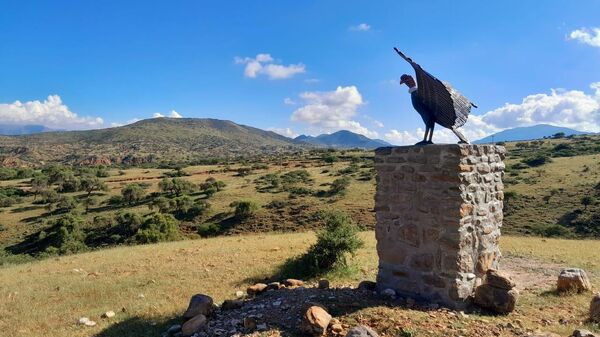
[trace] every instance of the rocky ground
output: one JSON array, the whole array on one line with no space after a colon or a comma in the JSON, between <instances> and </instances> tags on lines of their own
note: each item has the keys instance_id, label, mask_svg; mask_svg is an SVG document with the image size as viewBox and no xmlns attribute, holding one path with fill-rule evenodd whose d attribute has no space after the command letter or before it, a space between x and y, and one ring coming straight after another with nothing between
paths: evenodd
<instances>
[{"instance_id":1,"label":"rocky ground","mask_svg":"<svg viewBox=\"0 0 600 337\"><path fill-rule=\"evenodd\" d=\"M428 332L430 336L523 336L554 337L559 336L526 326L517 311L506 316L506 323L490 323L493 313L476 307L463 311L450 310L433 303L422 302L409 297L397 296L392 290L377 292L373 282L365 281L358 285L344 285L330 288L328 280L322 280L318 283L306 284L298 280L287 280L280 283L257 284L248 288L246 292L238 291L234 299L227 300L219 306L214 305L209 297L201 295L192 299L184 317L191 318L185 324L172 326L163 336L192 336L197 337L220 336L297 336L301 335L354 336L393 336L406 337L417 336L414 332L415 327ZM509 275L521 293L534 292L556 287L558 275L562 268L558 265L516 257L504 259L504 275ZM557 321L579 320L583 322L581 317L557 317ZM553 324L550 320L541 320L541 326ZM597 337L582 330L580 336ZM378 333L368 331L366 327L373 327ZM600 309L600 296L597 304Z\"/></svg>"}]
</instances>

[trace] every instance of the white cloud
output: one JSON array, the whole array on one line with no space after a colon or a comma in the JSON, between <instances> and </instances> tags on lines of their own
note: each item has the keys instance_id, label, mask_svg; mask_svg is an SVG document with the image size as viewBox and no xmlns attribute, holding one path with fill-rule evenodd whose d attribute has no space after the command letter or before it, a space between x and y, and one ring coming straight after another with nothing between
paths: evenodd
<instances>
[{"instance_id":1,"label":"white cloud","mask_svg":"<svg viewBox=\"0 0 600 337\"><path fill-rule=\"evenodd\" d=\"M294 138L298 136L299 135L292 130L293 129L287 128L278 128L272 127L267 129L270 131L272 131L278 134L285 136L285 137Z\"/></svg>"},{"instance_id":2,"label":"white cloud","mask_svg":"<svg viewBox=\"0 0 600 337\"><path fill-rule=\"evenodd\" d=\"M378 128L383 128L384 126L385 125L381 122L377 120L373 120L373 124Z\"/></svg>"},{"instance_id":3,"label":"white cloud","mask_svg":"<svg viewBox=\"0 0 600 337\"><path fill-rule=\"evenodd\" d=\"M182 118L182 114L181 116L177 111L173 110L171 110L171 112L166 116L161 113L157 112L153 114L153 118L160 118L164 117L175 118Z\"/></svg>"},{"instance_id":4,"label":"white cloud","mask_svg":"<svg viewBox=\"0 0 600 337\"><path fill-rule=\"evenodd\" d=\"M377 132L369 130L353 119L356 114L359 107L364 104L362 97L356 86L340 87L334 91L320 92L305 92L300 95L301 99L304 101L304 105L293 112L291 116L292 121L308 123L312 127L317 129L321 132L332 132L344 129L370 137L377 137Z\"/></svg>"},{"instance_id":5,"label":"white cloud","mask_svg":"<svg viewBox=\"0 0 600 337\"><path fill-rule=\"evenodd\" d=\"M97 128L104 125L103 119L99 117L79 116L68 108L62 101L60 95L50 95L43 101L36 100L34 101L21 102L17 100L13 103L0 103L0 120L3 123L18 124L37 124L52 128L63 129L84 129Z\"/></svg>"},{"instance_id":6,"label":"white cloud","mask_svg":"<svg viewBox=\"0 0 600 337\"><path fill-rule=\"evenodd\" d=\"M587 44L594 47L600 47L600 27L595 27L590 29L584 28L578 29L571 32L568 37L569 39L576 40L581 43Z\"/></svg>"},{"instance_id":7,"label":"white cloud","mask_svg":"<svg viewBox=\"0 0 600 337\"><path fill-rule=\"evenodd\" d=\"M284 98L284 104L289 105L294 105L297 103L294 100L288 97Z\"/></svg>"},{"instance_id":8,"label":"white cloud","mask_svg":"<svg viewBox=\"0 0 600 337\"><path fill-rule=\"evenodd\" d=\"M285 79L290 78L297 74L305 73L305 65L301 64L291 64L287 65L277 64L270 54L259 54L254 58L247 57L243 58L239 57L235 57L234 60L236 64L245 64L244 76L250 78L256 78L262 74L273 80L278 79Z\"/></svg>"},{"instance_id":9,"label":"white cloud","mask_svg":"<svg viewBox=\"0 0 600 337\"><path fill-rule=\"evenodd\" d=\"M502 130L515 127L530 126L540 124L548 124L572 128L581 131L600 132L600 82L596 82L589 85L592 90L591 94L576 90L562 90L552 89L550 93L535 94L526 96L521 103L515 104L509 103L480 115L471 115L466 124L461 130L469 140L473 141ZM386 139L395 144L411 144L415 138L422 139L423 135L423 130L419 128L415 132L392 130L384 135ZM437 126L434 135L434 142L457 142L456 136L450 130Z\"/></svg>"},{"instance_id":10,"label":"white cloud","mask_svg":"<svg viewBox=\"0 0 600 337\"><path fill-rule=\"evenodd\" d=\"M362 31L360 32L369 31L371 28L371 26L366 23L361 23L359 24L354 26L350 26L349 29L349 30L354 31Z\"/></svg>"},{"instance_id":11,"label":"white cloud","mask_svg":"<svg viewBox=\"0 0 600 337\"><path fill-rule=\"evenodd\" d=\"M304 80L305 83L310 84L319 83L320 81L320 79L315 78L312 78Z\"/></svg>"}]
</instances>

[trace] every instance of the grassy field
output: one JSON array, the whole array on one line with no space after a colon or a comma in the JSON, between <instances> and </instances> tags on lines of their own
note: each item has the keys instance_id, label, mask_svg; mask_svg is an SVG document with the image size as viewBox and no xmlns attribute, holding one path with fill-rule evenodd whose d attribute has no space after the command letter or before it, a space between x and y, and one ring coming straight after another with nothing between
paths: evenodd
<instances>
[{"instance_id":1,"label":"grassy field","mask_svg":"<svg viewBox=\"0 0 600 337\"><path fill-rule=\"evenodd\" d=\"M184 311L190 297L198 292L210 294L218 304L224 299L233 298L236 290L244 290L247 285L257 280L270 277L287 258L301 253L315 240L312 233L248 235L184 241L129 247L121 247L94 252L56 258L0 268L0 329L3 335L19 337L48 336L159 336ZM511 260L525 258L531 262L532 270L520 268L532 278L520 281L541 284L539 288L523 291L517 310L509 316L489 316L473 314L455 323L462 327L464 336L481 336L476 328L520 321L525 329L551 331L567 335L585 319L590 294L573 295L569 297L553 295L551 283L540 283L543 278L554 280L560 266L578 266L588 269L597 288L600 284L600 241L579 241L506 236L502 238L501 246L508 267L514 264ZM390 328L390 324L410 328L418 336L448 336L448 323L442 314L399 307L380 306L362 309L340 319L344 322L366 321L382 330ZM374 235L371 231L360 234L366 243L352 262L355 267L351 273L327 275L335 286L356 285L360 279L374 279L377 270ZM90 328L77 325L76 320L84 315L98 322L98 326ZM109 320L100 318L101 313L109 310L116 311L116 317ZM545 275L535 268L546 266ZM508 332L502 332L501 336L514 336ZM567 320L566 324L558 323L561 318Z\"/></svg>"}]
</instances>

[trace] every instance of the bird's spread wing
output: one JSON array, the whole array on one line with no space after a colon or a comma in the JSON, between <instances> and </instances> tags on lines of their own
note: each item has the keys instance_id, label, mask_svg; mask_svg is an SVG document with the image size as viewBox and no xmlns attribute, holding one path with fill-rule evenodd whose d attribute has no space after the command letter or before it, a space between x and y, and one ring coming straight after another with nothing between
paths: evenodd
<instances>
[{"instance_id":1,"label":"bird's spread wing","mask_svg":"<svg viewBox=\"0 0 600 337\"><path fill-rule=\"evenodd\" d=\"M435 113L436 122L441 125L448 128L456 128L465 124L473 104L468 99L453 88L446 82L441 81L426 71L418 64L408 57L396 49L399 55L405 59L415 69L418 86L417 92L423 103L426 106Z\"/></svg>"}]
</instances>

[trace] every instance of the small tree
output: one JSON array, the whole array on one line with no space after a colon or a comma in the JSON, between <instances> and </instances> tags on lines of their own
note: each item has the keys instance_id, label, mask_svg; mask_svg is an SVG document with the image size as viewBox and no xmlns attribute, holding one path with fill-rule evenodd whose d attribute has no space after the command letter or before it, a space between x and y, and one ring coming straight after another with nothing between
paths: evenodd
<instances>
[{"instance_id":1,"label":"small tree","mask_svg":"<svg viewBox=\"0 0 600 337\"><path fill-rule=\"evenodd\" d=\"M171 214L165 214L155 213L145 218L144 222L135 236L135 240L140 243L152 243L164 241L172 241L177 239L180 237L179 228L179 223Z\"/></svg>"},{"instance_id":2,"label":"small tree","mask_svg":"<svg viewBox=\"0 0 600 337\"><path fill-rule=\"evenodd\" d=\"M583 206L584 206L584 210L587 210L587 207L591 205L595 204L595 198L591 196L583 196L580 201Z\"/></svg>"},{"instance_id":3,"label":"small tree","mask_svg":"<svg viewBox=\"0 0 600 337\"><path fill-rule=\"evenodd\" d=\"M31 179L30 183L31 187L30 191L33 193L34 197L34 201L36 200L37 196L47 190L49 185L47 177L41 175L35 177Z\"/></svg>"},{"instance_id":4,"label":"small tree","mask_svg":"<svg viewBox=\"0 0 600 337\"><path fill-rule=\"evenodd\" d=\"M90 194L95 191L99 191L103 190L104 191L108 190L108 186L96 176L88 176L81 177L80 181L81 189L85 191L87 194L88 199L90 195Z\"/></svg>"},{"instance_id":5,"label":"small tree","mask_svg":"<svg viewBox=\"0 0 600 337\"><path fill-rule=\"evenodd\" d=\"M250 201L238 201L231 203L230 206L234 208L234 214L236 218L240 220L244 220L248 218L253 215L256 210L258 210L259 206L254 202Z\"/></svg>"},{"instance_id":6,"label":"small tree","mask_svg":"<svg viewBox=\"0 0 600 337\"><path fill-rule=\"evenodd\" d=\"M138 184L129 184L123 188L121 192L124 201L128 203L130 205L140 202L144 197L146 193L144 189Z\"/></svg>"}]
</instances>

